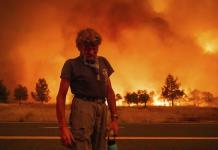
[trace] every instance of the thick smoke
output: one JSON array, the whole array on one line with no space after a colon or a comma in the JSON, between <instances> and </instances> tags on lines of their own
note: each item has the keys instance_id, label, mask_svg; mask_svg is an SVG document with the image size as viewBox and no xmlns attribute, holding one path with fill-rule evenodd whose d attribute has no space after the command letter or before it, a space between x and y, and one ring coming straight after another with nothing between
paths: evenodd
<instances>
[{"instance_id":1,"label":"thick smoke","mask_svg":"<svg viewBox=\"0 0 218 150\"><path fill-rule=\"evenodd\" d=\"M0 1L0 16L1 20L0 27L0 57L1 55L0 64L2 67L0 74L0 79L3 79L12 90L19 83L26 85L32 90L38 78L45 77L48 81L54 98L58 87L60 70L65 60L71 57L78 55L75 45L75 38L76 34L81 28L90 27L94 28L103 35L103 42L100 48L100 55L106 56L111 62L116 72L112 77L113 85L116 91L122 93L130 90L143 89L160 90L168 73L176 75L184 88L195 88L205 90L217 94L217 87L218 81L215 75L218 73L217 60L217 53L209 54L205 53L203 48L199 42L200 36L209 32L213 33L212 38L216 38L218 32L217 27L217 19L218 14L216 10L217 0L202 0L201 3L196 0L186 0L180 1L172 0L162 1L148 0L144 1L138 0L122 0L118 1L114 0L110 1L102 0L65 0L61 1L55 0L50 1L32 0Z\"/></svg>"}]
</instances>

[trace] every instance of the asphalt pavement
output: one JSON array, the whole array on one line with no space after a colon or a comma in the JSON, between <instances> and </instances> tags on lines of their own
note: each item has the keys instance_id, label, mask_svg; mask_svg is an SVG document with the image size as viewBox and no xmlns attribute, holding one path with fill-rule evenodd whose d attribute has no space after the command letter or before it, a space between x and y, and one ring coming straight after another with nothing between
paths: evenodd
<instances>
[{"instance_id":1,"label":"asphalt pavement","mask_svg":"<svg viewBox=\"0 0 218 150\"><path fill-rule=\"evenodd\" d=\"M218 124L214 123L164 123L160 124L121 124L120 127L119 135L116 139L118 146L119 150L184 150L218 150ZM58 128L56 123L42 123L38 122L33 123L29 122L18 123L12 122L5 122L7 123L0 122L0 150L66 150L66 148L61 145Z\"/></svg>"}]
</instances>

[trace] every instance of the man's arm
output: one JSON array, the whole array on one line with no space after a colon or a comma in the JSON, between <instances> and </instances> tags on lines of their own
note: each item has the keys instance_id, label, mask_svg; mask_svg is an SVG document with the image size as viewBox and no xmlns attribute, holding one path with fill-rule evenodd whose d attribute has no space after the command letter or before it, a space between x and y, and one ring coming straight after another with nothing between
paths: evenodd
<instances>
[{"instance_id":1,"label":"man's arm","mask_svg":"<svg viewBox=\"0 0 218 150\"><path fill-rule=\"evenodd\" d=\"M70 80L62 79L61 80L60 86L57 97L56 101L57 99L56 108L56 113L60 129L61 133L61 139L64 145L66 145L66 146L71 144L74 139L72 134L70 130L68 128L65 116L65 107L66 97L70 82L68 81Z\"/></svg>"},{"instance_id":2,"label":"man's arm","mask_svg":"<svg viewBox=\"0 0 218 150\"><path fill-rule=\"evenodd\" d=\"M108 79L107 82L107 101L109 108L109 109L111 113L111 122L109 126L109 129L114 131L114 134L117 135L118 133L118 123L117 119L118 119L117 115L117 111L115 98L115 94L112 88L110 79Z\"/></svg>"},{"instance_id":3,"label":"man's arm","mask_svg":"<svg viewBox=\"0 0 218 150\"><path fill-rule=\"evenodd\" d=\"M66 97L69 86L69 81L64 79L61 79L60 85L58 93L56 100L57 100L56 107L56 113L60 128L61 127L66 127L67 125L67 123L65 117L65 107Z\"/></svg>"},{"instance_id":4,"label":"man's arm","mask_svg":"<svg viewBox=\"0 0 218 150\"><path fill-rule=\"evenodd\" d=\"M109 109L111 113L111 117L113 120L112 116L116 114L117 114L116 103L115 98L115 94L112 88L110 79L108 79L107 82L107 101L109 108Z\"/></svg>"}]
</instances>

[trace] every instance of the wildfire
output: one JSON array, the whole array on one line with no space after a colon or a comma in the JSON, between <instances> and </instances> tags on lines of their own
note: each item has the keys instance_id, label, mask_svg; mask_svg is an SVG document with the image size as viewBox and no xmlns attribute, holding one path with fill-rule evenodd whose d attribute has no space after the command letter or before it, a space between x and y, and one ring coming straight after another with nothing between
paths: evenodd
<instances>
[{"instance_id":1,"label":"wildfire","mask_svg":"<svg viewBox=\"0 0 218 150\"><path fill-rule=\"evenodd\" d=\"M166 101L167 100L160 99L160 97L156 95L153 97L153 100L152 105L157 106L170 106L170 102Z\"/></svg>"},{"instance_id":2,"label":"wildfire","mask_svg":"<svg viewBox=\"0 0 218 150\"><path fill-rule=\"evenodd\" d=\"M198 35L197 40L198 43L202 49L203 49L205 53L212 54L216 53L218 50L218 39L216 35L215 35L211 32L204 32L206 33L202 33Z\"/></svg>"},{"instance_id":3,"label":"wildfire","mask_svg":"<svg viewBox=\"0 0 218 150\"><path fill-rule=\"evenodd\" d=\"M194 0L181 1L167 0L159 0L137 1L133 0L107 1L103 2L99 0L86 2L74 0L74 1L55 1L43 1L14 1L13 3L5 1L0 7L3 13L1 17L0 32L0 43L1 47L0 52L0 64L2 68L0 72L0 80L3 80L10 90L11 96L15 87L19 84L27 86L29 92L33 91L38 78L45 78L49 85L51 100L49 103L55 103L55 100L59 85L61 68L65 60L76 57L80 53L76 50L75 39L76 33L81 29L85 27L90 27L95 29L102 35L103 41L100 47L99 55L104 56L108 59L115 71L111 78L113 88L115 92L124 96L127 91L134 91L141 89L158 91L162 86L165 76L169 73L173 73L181 79L181 84L188 88L210 91L216 95L218 90L217 67L218 42L217 17L217 7L218 1L210 1L204 0L197 4ZM171 102L161 99L158 94L153 96L153 100L151 105L160 106L171 106ZM130 106L122 99L117 102L118 106ZM68 94L67 103L71 103L72 97L69 89ZM175 105L185 105L185 101L177 102L175 100ZM202 50L202 55L197 52ZM200 106L207 105L202 103Z\"/></svg>"},{"instance_id":4,"label":"wildfire","mask_svg":"<svg viewBox=\"0 0 218 150\"><path fill-rule=\"evenodd\" d=\"M161 98L160 97L160 96L156 94L157 95L152 95L154 96L150 97L150 101L147 102L147 105L154 106L171 106L171 102L163 99ZM134 107L143 106L146 105L142 103L134 104L133 103L129 104L123 99L125 98L121 99L116 102L117 106L125 106ZM180 103L176 103L177 107L179 104Z\"/></svg>"}]
</instances>

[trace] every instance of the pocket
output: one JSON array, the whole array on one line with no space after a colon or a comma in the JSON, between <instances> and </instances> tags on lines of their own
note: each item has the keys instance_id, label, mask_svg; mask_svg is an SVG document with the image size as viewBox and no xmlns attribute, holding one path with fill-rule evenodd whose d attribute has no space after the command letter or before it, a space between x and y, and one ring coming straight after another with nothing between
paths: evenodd
<instances>
[{"instance_id":1,"label":"pocket","mask_svg":"<svg viewBox=\"0 0 218 150\"><path fill-rule=\"evenodd\" d=\"M92 128L94 124L94 115L93 108L91 104L92 103L85 102L80 100L76 100L73 107L72 108L70 118L70 125L72 129L79 130ZM77 131L80 132L82 131Z\"/></svg>"},{"instance_id":2,"label":"pocket","mask_svg":"<svg viewBox=\"0 0 218 150\"><path fill-rule=\"evenodd\" d=\"M74 98L71 105L69 119L69 125L72 126L72 121L74 117L75 115L76 117L77 112L77 108L76 104L77 106L76 101L78 101Z\"/></svg>"},{"instance_id":3,"label":"pocket","mask_svg":"<svg viewBox=\"0 0 218 150\"><path fill-rule=\"evenodd\" d=\"M86 135L86 129L84 128L74 128L71 130L73 135L76 140L82 141L87 140L88 137Z\"/></svg>"},{"instance_id":4,"label":"pocket","mask_svg":"<svg viewBox=\"0 0 218 150\"><path fill-rule=\"evenodd\" d=\"M70 121L71 131L73 135L76 140L83 141L87 139L86 132L87 130L86 125L83 118L84 116L83 114L81 117L81 114L79 110L77 109L73 110L72 109L71 114Z\"/></svg>"}]
</instances>

